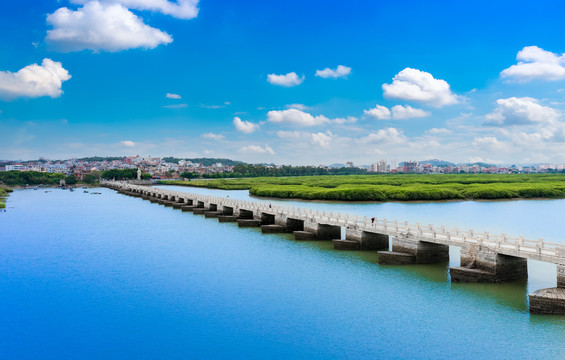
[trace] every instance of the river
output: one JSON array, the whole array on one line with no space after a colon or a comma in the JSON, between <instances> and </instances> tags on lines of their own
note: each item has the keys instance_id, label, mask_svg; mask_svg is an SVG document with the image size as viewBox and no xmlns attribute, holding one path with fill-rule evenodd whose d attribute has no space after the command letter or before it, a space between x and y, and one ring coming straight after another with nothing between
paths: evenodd
<instances>
[{"instance_id":1,"label":"river","mask_svg":"<svg viewBox=\"0 0 565 360\"><path fill-rule=\"evenodd\" d=\"M107 188L86 192L17 190L8 197L6 211L0 214L0 359L347 359L395 358L400 359L464 359L487 358L514 359L565 359L565 317L529 315L526 295L540 288L556 285L555 265L529 261L529 280L500 284L452 284L448 277L448 264L379 267L375 252L335 252L330 242L295 242L290 235L264 235L256 229L241 229L232 223L224 223L115 193ZM284 201L287 205L316 208L416 222L512 234L561 243L560 215L565 211L565 199L492 202L398 203L333 203ZM241 198L249 198L247 192L184 188L180 190ZM452 249L450 265L458 265L457 249ZM281 200L254 200L277 203Z\"/></svg>"}]
</instances>

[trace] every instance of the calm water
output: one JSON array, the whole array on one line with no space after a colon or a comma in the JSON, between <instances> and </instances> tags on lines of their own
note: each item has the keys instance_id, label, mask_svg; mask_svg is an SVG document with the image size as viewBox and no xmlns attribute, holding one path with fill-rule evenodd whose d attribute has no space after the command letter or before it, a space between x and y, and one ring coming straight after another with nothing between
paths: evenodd
<instances>
[{"instance_id":1,"label":"calm water","mask_svg":"<svg viewBox=\"0 0 565 360\"><path fill-rule=\"evenodd\" d=\"M565 317L531 316L527 309L527 294L535 289L555 285L555 266L530 261L529 280L498 285L450 284L447 274L448 264L398 267L379 267L376 254L368 252L334 252L330 242L295 242L290 235L263 235L256 229L240 229L235 225L222 223L102 189L102 195L85 194L80 191L16 191L8 198L7 211L0 214L0 359L356 359L391 358L474 359L478 358L541 359L565 359ZM560 241L558 214L563 214L564 200L535 202L409 204L335 204L305 203L300 205L424 223L455 224L466 227L512 233L511 226L520 234ZM230 197L247 197L246 192L229 192Z\"/></svg>"}]
</instances>

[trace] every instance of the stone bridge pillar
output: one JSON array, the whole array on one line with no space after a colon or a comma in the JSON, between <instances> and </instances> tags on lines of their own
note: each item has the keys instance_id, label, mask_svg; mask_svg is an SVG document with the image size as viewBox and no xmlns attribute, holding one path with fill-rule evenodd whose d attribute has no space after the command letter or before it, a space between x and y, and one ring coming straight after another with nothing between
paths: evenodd
<instances>
[{"instance_id":1,"label":"stone bridge pillar","mask_svg":"<svg viewBox=\"0 0 565 360\"><path fill-rule=\"evenodd\" d=\"M312 219L308 219L301 222L300 220L294 219L289 222L287 218L287 229L290 224L293 227L298 227L302 226L303 230L293 230L295 240L326 240L341 239L341 227L336 225L324 224L318 223Z\"/></svg>"},{"instance_id":2,"label":"stone bridge pillar","mask_svg":"<svg viewBox=\"0 0 565 360\"><path fill-rule=\"evenodd\" d=\"M369 250L388 249L389 245L389 235L359 230L357 227L346 228L346 236L345 240L339 239L333 239L334 250Z\"/></svg>"},{"instance_id":3,"label":"stone bridge pillar","mask_svg":"<svg viewBox=\"0 0 565 360\"><path fill-rule=\"evenodd\" d=\"M388 265L424 264L448 261L449 259L449 246L447 245L438 244L417 240L412 234L405 234L392 237L392 251L379 251L379 264Z\"/></svg>"},{"instance_id":4,"label":"stone bridge pillar","mask_svg":"<svg viewBox=\"0 0 565 360\"><path fill-rule=\"evenodd\" d=\"M461 267L450 268L451 282L490 282L494 283L527 278L528 274L527 269L527 259L523 258L500 254L493 250L480 245L468 245L461 249Z\"/></svg>"},{"instance_id":5,"label":"stone bridge pillar","mask_svg":"<svg viewBox=\"0 0 565 360\"><path fill-rule=\"evenodd\" d=\"M540 289L529 295L530 311L533 314L558 315L565 315L565 264L557 264L557 288L552 288Z\"/></svg>"}]
</instances>

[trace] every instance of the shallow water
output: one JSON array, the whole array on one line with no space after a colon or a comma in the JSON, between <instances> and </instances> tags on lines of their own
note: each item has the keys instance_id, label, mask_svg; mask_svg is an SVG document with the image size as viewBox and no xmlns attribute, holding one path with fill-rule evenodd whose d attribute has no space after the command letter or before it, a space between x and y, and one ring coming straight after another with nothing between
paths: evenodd
<instances>
[{"instance_id":1,"label":"shallow water","mask_svg":"<svg viewBox=\"0 0 565 360\"><path fill-rule=\"evenodd\" d=\"M15 191L8 199L6 212L0 213L0 359L262 359L425 358L444 359L497 358L520 359L565 358L565 317L533 316L527 312L527 293L542 287L555 286L555 266L529 261L529 280L502 284L450 284L447 264L421 265L398 267L377 265L378 257L374 252L335 252L330 242L295 242L290 235L263 235L256 229L240 229L232 223L226 224L103 189L101 195L55 190L49 193L30 190ZM351 204L295 203L290 204L419 222L449 225L461 221L460 227L489 228L495 216L523 229L557 241L559 229L545 228L565 201L531 202L411 204ZM541 224L539 232L511 217L529 213L533 224ZM245 197L247 192L228 192L231 197ZM435 221L440 214L445 221Z\"/></svg>"}]
</instances>

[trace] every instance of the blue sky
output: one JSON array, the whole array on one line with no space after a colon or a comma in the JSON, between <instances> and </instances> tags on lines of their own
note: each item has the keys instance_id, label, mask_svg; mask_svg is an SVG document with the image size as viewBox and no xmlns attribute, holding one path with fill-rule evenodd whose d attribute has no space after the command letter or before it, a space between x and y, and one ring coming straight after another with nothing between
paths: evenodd
<instances>
[{"instance_id":1,"label":"blue sky","mask_svg":"<svg viewBox=\"0 0 565 360\"><path fill-rule=\"evenodd\" d=\"M416 160L439 158L456 162L484 161L503 164L549 162L565 163L565 52L563 12L565 5L558 1L483 1L463 2L441 1L358 1L347 3L334 1L90 0L0 1L0 115L0 159L66 158L95 155L207 156L283 164L326 164L349 161L364 165L383 159Z\"/></svg>"}]
</instances>

